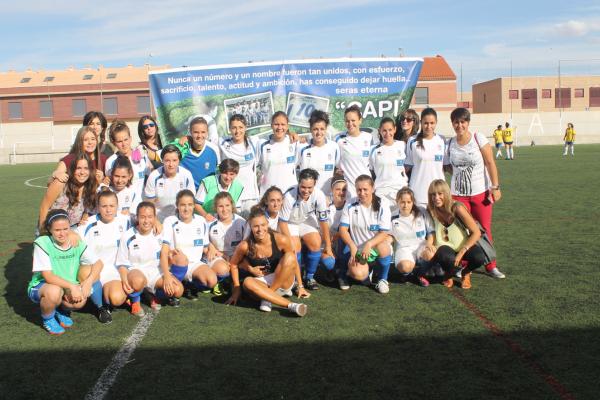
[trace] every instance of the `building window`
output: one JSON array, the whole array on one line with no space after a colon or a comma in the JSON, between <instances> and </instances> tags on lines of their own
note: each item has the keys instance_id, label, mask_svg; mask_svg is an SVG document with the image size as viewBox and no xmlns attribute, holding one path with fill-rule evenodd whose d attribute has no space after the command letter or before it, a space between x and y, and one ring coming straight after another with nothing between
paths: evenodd
<instances>
[{"instance_id":1,"label":"building window","mask_svg":"<svg viewBox=\"0 0 600 400\"><path fill-rule=\"evenodd\" d=\"M518 99L519 97L519 91L517 90L509 90L509 99L511 100Z\"/></svg>"},{"instance_id":2,"label":"building window","mask_svg":"<svg viewBox=\"0 0 600 400\"><path fill-rule=\"evenodd\" d=\"M552 97L551 93L552 93L551 89L542 89L542 98L544 99L548 99Z\"/></svg>"},{"instance_id":3,"label":"building window","mask_svg":"<svg viewBox=\"0 0 600 400\"><path fill-rule=\"evenodd\" d=\"M118 113L118 106L117 99L118 98L115 97L111 98L104 98L103 101L103 110L105 114L110 115L117 115Z\"/></svg>"},{"instance_id":4,"label":"building window","mask_svg":"<svg viewBox=\"0 0 600 400\"><path fill-rule=\"evenodd\" d=\"M428 92L428 88L424 87L416 87L415 90L414 94L415 98L415 104L425 105L429 104Z\"/></svg>"},{"instance_id":5,"label":"building window","mask_svg":"<svg viewBox=\"0 0 600 400\"><path fill-rule=\"evenodd\" d=\"M39 102L39 108L40 106L39 112L40 118L52 118L53 116L53 104L51 100L44 100Z\"/></svg>"},{"instance_id":6,"label":"building window","mask_svg":"<svg viewBox=\"0 0 600 400\"><path fill-rule=\"evenodd\" d=\"M8 102L9 119L21 119L23 118L22 107L22 103L20 102Z\"/></svg>"},{"instance_id":7,"label":"building window","mask_svg":"<svg viewBox=\"0 0 600 400\"><path fill-rule=\"evenodd\" d=\"M73 99L72 102L72 112L73 116L77 117L81 117L85 115L87 111L86 100L84 99Z\"/></svg>"},{"instance_id":8,"label":"building window","mask_svg":"<svg viewBox=\"0 0 600 400\"><path fill-rule=\"evenodd\" d=\"M537 109L537 89L522 89L521 92L522 101L521 106L522 109Z\"/></svg>"},{"instance_id":9,"label":"building window","mask_svg":"<svg viewBox=\"0 0 600 400\"><path fill-rule=\"evenodd\" d=\"M574 89L574 97L577 98L583 98L584 96L584 89L582 88L578 88L580 89Z\"/></svg>"},{"instance_id":10,"label":"building window","mask_svg":"<svg viewBox=\"0 0 600 400\"><path fill-rule=\"evenodd\" d=\"M483 95L483 103L485 104L487 100L487 97L485 93Z\"/></svg>"},{"instance_id":11,"label":"building window","mask_svg":"<svg viewBox=\"0 0 600 400\"><path fill-rule=\"evenodd\" d=\"M600 107L600 87L590 87L589 90L589 106L592 107Z\"/></svg>"},{"instance_id":12,"label":"building window","mask_svg":"<svg viewBox=\"0 0 600 400\"><path fill-rule=\"evenodd\" d=\"M137 113L140 114L149 114L150 112L150 100L149 96L137 96Z\"/></svg>"},{"instance_id":13,"label":"building window","mask_svg":"<svg viewBox=\"0 0 600 400\"><path fill-rule=\"evenodd\" d=\"M21 83L29 83L31 79L31 77L25 77L21 79L20 82Z\"/></svg>"},{"instance_id":14,"label":"building window","mask_svg":"<svg viewBox=\"0 0 600 400\"><path fill-rule=\"evenodd\" d=\"M91 80L93 78L93 74L87 74L83 76L83 80Z\"/></svg>"},{"instance_id":15,"label":"building window","mask_svg":"<svg viewBox=\"0 0 600 400\"><path fill-rule=\"evenodd\" d=\"M569 88L556 88L555 91L555 108L570 108L571 106L571 89Z\"/></svg>"},{"instance_id":16,"label":"building window","mask_svg":"<svg viewBox=\"0 0 600 400\"><path fill-rule=\"evenodd\" d=\"M106 77L106 79L115 79L117 77L117 73L108 73Z\"/></svg>"},{"instance_id":17,"label":"building window","mask_svg":"<svg viewBox=\"0 0 600 400\"><path fill-rule=\"evenodd\" d=\"M52 82L54 80L54 76L46 76L43 81L46 82Z\"/></svg>"}]
</instances>

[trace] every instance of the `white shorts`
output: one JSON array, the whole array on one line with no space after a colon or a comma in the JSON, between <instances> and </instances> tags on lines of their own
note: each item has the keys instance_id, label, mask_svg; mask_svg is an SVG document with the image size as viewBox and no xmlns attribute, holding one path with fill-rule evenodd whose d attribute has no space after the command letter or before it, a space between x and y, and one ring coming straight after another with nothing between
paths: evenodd
<instances>
[{"instance_id":1,"label":"white shorts","mask_svg":"<svg viewBox=\"0 0 600 400\"><path fill-rule=\"evenodd\" d=\"M119 273L116 267L112 265L104 265L101 271L100 275L99 280L102 286L111 281L117 281L121 282L121 278Z\"/></svg>"},{"instance_id":2,"label":"white shorts","mask_svg":"<svg viewBox=\"0 0 600 400\"><path fill-rule=\"evenodd\" d=\"M192 282L193 278L192 276L195 270L201 266L205 266L207 265L203 262L199 262L195 264L189 265L186 273L184 279L184 281Z\"/></svg>"},{"instance_id":3,"label":"white shorts","mask_svg":"<svg viewBox=\"0 0 600 400\"><path fill-rule=\"evenodd\" d=\"M148 268L140 267L134 267L130 270L137 270L141 272L144 276L147 282L145 288L149 290L153 295L155 292L155 286L157 281L162 277L162 273L159 267L146 267Z\"/></svg>"},{"instance_id":4,"label":"white shorts","mask_svg":"<svg viewBox=\"0 0 600 400\"><path fill-rule=\"evenodd\" d=\"M422 243L420 244L411 246L397 247L394 252L394 263L397 265L401 261L410 261L416 263L420 256L426 246L426 243Z\"/></svg>"},{"instance_id":5,"label":"white shorts","mask_svg":"<svg viewBox=\"0 0 600 400\"><path fill-rule=\"evenodd\" d=\"M300 224L296 224L288 223L288 228L291 236L302 237L306 235L314 232L319 233L319 228L318 223L315 223L315 219L309 218Z\"/></svg>"},{"instance_id":6,"label":"white shorts","mask_svg":"<svg viewBox=\"0 0 600 400\"><path fill-rule=\"evenodd\" d=\"M261 282L263 282L269 286L270 287L271 287L275 278L276 273L272 273L265 276L259 277L254 277L254 279L256 279ZM294 285L295 281L295 278L289 288L282 288L287 291L292 289Z\"/></svg>"}]
</instances>

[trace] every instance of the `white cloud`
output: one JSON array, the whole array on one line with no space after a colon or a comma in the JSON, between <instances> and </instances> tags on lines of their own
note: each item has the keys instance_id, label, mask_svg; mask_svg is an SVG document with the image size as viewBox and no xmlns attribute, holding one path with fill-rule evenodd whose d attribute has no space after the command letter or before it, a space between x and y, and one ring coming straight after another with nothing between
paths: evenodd
<instances>
[{"instance_id":1,"label":"white cloud","mask_svg":"<svg viewBox=\"0 0 600 400\"><path fill-rule=\"evenodd\" d=\"M560 23L555 25L556 33L562 36L573 37L579 37L584 36L590 31L590 27L587 23L583 21L570 20L566 22Z\"/></svg>"}]
</instances>

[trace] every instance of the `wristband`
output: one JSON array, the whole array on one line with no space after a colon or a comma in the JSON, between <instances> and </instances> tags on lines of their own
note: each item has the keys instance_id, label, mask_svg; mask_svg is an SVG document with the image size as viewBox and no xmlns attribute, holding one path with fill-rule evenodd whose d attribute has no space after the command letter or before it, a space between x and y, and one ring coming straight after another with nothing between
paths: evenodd
<instances>
[{"instance_id":1,"label":"wristband","mask_svg":"<svg viewBox=\"0 0 600 400\"><path fill-rule=\"evenodd\" d=\"M298 285L297 288L300 289L304 288L304 286L302 285Z\"/></svg>"},{"instance_id":2,"label":"wristband","mask_svg":"<svg viewBox=\"0 0 600 400\"><path fill-rule=\"evenodd\" d=\"M496 185L494 186L490 186L490 189L493 190L498 190L500 189L500 185Z\"/></svg>"}]
</instances>

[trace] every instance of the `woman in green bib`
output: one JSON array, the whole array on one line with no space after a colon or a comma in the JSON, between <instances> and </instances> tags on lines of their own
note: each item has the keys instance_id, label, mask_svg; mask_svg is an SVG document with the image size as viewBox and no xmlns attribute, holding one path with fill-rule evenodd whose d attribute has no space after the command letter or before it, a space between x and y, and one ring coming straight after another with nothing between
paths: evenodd
<instances>
[{"instance_id":1,"label":"woman in green bib","mask_svg":"<svg viewBox=\"0 0 600 400\"><path fill-rule=\"evenodd\" d=\"M218 174L207 176L201 181L195 196L195 211L209 222L216 220L214 214L216 214L214 200L216 195L221 192L228 192L232 197L234 204L234 211L239 211L239 200L244 189L244 187L238 179L236 179L240 169L240 165L236 160L230 159L223 159L218 167Z\"/></svg>"},{"instance_id":2,"label":"woman in green bib","mask_svg":"<svg viewBox=\"0 0 600 400\"><path fill-rule=\"evenodd\" d=\"M450 288L454 285L452 277L460 272L462 289L471 289L471 272L485 264L485 255L477 243L481 236L480 230L474 219L463 204L452 200L448 184L442 179L435 179L428 188L428 210L432 217L435 229L435 236L434 243L437 249L432 261L439 264L445 272L444 285ZM467 264L463 270L462 265L463 259Z\"/></svg>"},{"instance_id":3,"label":"woman in green bib","mask_svg":"<svg viewBox=\"0 0 600 400\"><path fill-rule=\"evenodd\" d=\"M42 325L51 335L59 335L65 332L65 328L71 327L73 323L69 315L71 309L80 309L85 305L87 298L92 295L92 285L98 279L102 266L102 262L74 232L70 231L69 217L66 211L62 209L56 209L48 212L45 221L45 227L49 234L38 237L34 242L33 261L33 276L28 286L28 296L35 303L40 304L42 320ZM86 280L79 282L77 276L81 264L92 265L92 271Z\"/></svg>"}]
</instances>

